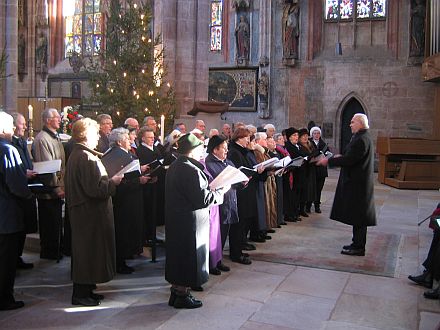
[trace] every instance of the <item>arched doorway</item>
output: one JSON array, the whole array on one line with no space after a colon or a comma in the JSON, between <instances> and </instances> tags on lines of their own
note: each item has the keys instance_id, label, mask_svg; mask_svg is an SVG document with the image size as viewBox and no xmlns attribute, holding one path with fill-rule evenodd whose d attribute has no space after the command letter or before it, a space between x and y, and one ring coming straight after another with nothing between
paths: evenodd
<instances>
[{"instance_id":1,"label":"arched doorway","mask_svg":"<svg viewBox=\"0 0 440 330\"><path fill-rule=\"evenodd\" d=\"M340 151L343 153L346 147L350 141L352 135L351 130L349 125L354 114L361 113L366 114L362 106L359 101L355 98L351 98L345 105L342 112L340 130L341 128Z\"/></svg>"}]
</instances>

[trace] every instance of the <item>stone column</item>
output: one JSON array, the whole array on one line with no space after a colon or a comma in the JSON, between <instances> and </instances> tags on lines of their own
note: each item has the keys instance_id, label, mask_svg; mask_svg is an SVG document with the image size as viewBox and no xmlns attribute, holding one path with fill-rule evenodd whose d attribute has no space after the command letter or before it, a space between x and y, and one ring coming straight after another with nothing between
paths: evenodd
<instances>
[{"instance_id":1,"label":"stone column","mask_svg":"<svg viewBox=\"0 0 440 330\"><path fill-rule=\"evenodd\" d=\"M17 110L17 73L18 69L17 56L18 52L17 49L18 27L18 0L6 0L5 17L5 33L6 53L8 57L6 67L6 75L12 75L5 80L5 100L4 104L5 108L8 112L13 112Z\"/></svg>"},{"instance_id":2,"label":"stone column","mask_svg":"<svg viewBox=\"0 0 440 330\"><path fill-rule=\"evenodd\" d=\"M271 117L270 108L270 75L271 51L270 37L272 33L271 1L260 0L259 5L260 9L259 16L259 64L260 68L259 73L259 92L258 113L259 117L264 119ZM260 89L261 85L265 85L266 92L265 96ZM262 81L266 81L268 83L261 84ZM265 74L263 78L263 73Z\"/></svg>"}]
</instances>

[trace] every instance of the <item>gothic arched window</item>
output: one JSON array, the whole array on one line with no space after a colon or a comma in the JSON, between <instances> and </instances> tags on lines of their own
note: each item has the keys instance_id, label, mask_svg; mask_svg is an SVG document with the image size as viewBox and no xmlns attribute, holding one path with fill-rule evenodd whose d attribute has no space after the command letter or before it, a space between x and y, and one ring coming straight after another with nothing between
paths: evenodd
<instances>
[{"instance_id":1,"label":"gothic arched window","mask_svg":"<svg viewBox=\"0 0 440 330\"><path fill-rule=\"evenodd\" d=\"M210 36L210 51L222 51L222 40L223 8L223 0L211 0L211 13Z\"/></svg>"},{"instance_id":2,"label":"gothic arched window","mask_svg":"<svg viewBox=\"0 0 440 330\"><path fill-rule=\"evenodd\" d=\"M65 22L65 36L64 34L65 56L68 57L73 51L84 56L88 56L97 55L101 49L102 45L103 16L101 12L101 0L75 0L73 1L67 1L63 2L63 14Z\"/></svg>"},{"instance_id":3,"label":"gothic arched window","mask_svg":"<svg viewBox=\"0 0 440 330\"><path fill-rule=\"evenodd\" d=\"M325 0L325 11L324 16L326 21L348 20L353 19L353 13L356 13L356 19L382 19L386 17L386 0Z\"/></svg>"}]
</instances>

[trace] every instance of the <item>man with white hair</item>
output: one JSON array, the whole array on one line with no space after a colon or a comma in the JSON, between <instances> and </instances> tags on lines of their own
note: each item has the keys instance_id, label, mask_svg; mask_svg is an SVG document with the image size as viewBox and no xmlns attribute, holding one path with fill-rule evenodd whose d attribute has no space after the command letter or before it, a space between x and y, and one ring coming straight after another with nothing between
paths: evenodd
<instances>
[{"instance_id":1,"label":"man with white hair","mask_svg":"<svg viewBox=\"0 0 440 330\"><path fill-rule=\"evenodd\" d=\"M96 150L102 153L104 153L109 149L109 145L108 136L113 128L113 124L111 116L107 114L102 113L104 114L99 114L97 117L97 121L100 127L99 132L100 137L97 145Z\"/></svg>"},{"instance_id":2,"label":"man with white hair","mask_svg":"<svg viewBox=\"0 0 440 330\"><path fill-rule=\"evenodd\" d=\"M140 126L139 127L139 122L134 118L130 117L126 119L124 123L124 126L128 128L129 127L135 128L136 130L136 134L138 133Z\"/></svg>"},{"instance_id":3,"label":"man with white hair","mask_svg":"<svg viewBox=\"0 0 440 330\"><path fill-rule=\"evenodd\" d=\"M26 172L18 151L11 143L13 132L13 120L12 116L0 110L0 215L0 310L11 310L20 308L24 306L23 301L15 301L13 293L20 240L24 229L23 219L24 215L20 200L30 198L32 194L27 186L27 181Z\"/></svg>"},{"instance_id":4,"label":"man with white hair","mask_svg":"<svg viewBox=\"0 0 440 330\"><path fill-rule=\"evenodd\" d=\"M272 124L266 124L264 127L267 137L268 138L274 137L272 136L274 135L276 130L274 125Z\"/></svg>"},{"instance_id":5,"label":"man with white hair","mask_svg":"<svg viewBox=\"0 0 440 330\"><path fill-rule=\"evenodd\" d=\"M195 129L198 129L204 133L202 134L205 134L206 126L203 120L196 120L195 125Z\"/></svg>"},{"instance_id":6,"label":"man with white hair","mask_svg":"<svg viewBox=\"0 0 440 330\"><path fill-rule=\"evenodd\" d=\"M374 153L372 140L368 131L369 127L367 115L358 113L352 117L350 125L353 136L345 151L344 155L338 155L328 160L324 158L317 162L317 165L323 165L340 166L341 170L336 190L330 218L337 221L353 226L353 233L352 244L343 246L341 254L356 256L364 256L366 242L367 226L376 226L376 215L374 201L374 180L373 173Z\"/></svg>"},{"instance_id":7,"label":"man with white hair","mask_svg":"<svg viewBox=\"0 0 440 330\"><path fill-rule=\"evenodd\" d=\"M57 131L60 127L61 117L57 110L52 107L43 111L42 116L43 128L35 138L32 148L32 154L35 162L61 160L61 167L59 172L39 175L39 178L46 188L51 188L50 192L39 193L37 196L38 202L38 216L39 222L40 244L41 248L40 253L40 258L47 259L58 260L61 256L60 251L62 227L62 207L64 194L65 155L63 146L59 138Z\"/></svg>"}]
</instances>

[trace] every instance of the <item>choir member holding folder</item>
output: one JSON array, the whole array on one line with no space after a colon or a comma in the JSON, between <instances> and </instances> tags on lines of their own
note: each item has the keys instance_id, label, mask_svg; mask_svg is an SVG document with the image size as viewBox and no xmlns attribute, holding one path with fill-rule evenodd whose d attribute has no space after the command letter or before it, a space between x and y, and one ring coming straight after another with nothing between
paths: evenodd
<instances>
[{"instance_id":1,"label":"choir member holding folder","mask_svg":"<svg viewBox=\"0 0 440 330\"><path fill-rule=\"evenodd\" d=\"M113 208L111 197L116 191L116 186L120 184L122 176L109 177L99 157L100 153L94 150L98 143L99 135L99 125L93 120L86 118L73 123L72 136L76 143L68 161L66 175L66 197L70 217L72 236L72 272L73 288L72 305L93 306L99 305L104 296L92 292L97 284L109 281L113 278L116 270L115 259L115 238Z\"/></svg>"},{"instance_id":2,"label":"choir member holding folder","mask_svg":"<svg viewBox=\"0 0 440 330\"><path fill-rule=\"evenodd\" d=\"M110 176L114 175L114 171L116 171L123 166L124 177L120 185L116 188L116 193L113 197L113 207L115 228L116 250L116 271L121 274L130 274L135 270L126 264L125 260L142 252L143 244L143 186L149 181L150 177L141 175L141 169L139 165L139 160L130 152L131 144L128 130L124 128L117 128L112 130L108 137L110 148L103 156L102 161ZM117 174L121 173L120 169Z\"/></svg>"}]
</instances>

